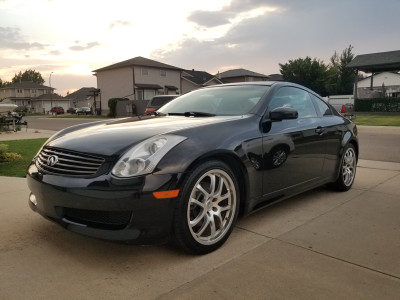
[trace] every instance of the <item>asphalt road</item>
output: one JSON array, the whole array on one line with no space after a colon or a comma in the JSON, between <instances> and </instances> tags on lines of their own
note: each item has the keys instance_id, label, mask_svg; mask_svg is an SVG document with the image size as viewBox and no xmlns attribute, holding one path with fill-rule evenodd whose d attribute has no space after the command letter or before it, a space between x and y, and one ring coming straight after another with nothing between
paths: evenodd
<instances>
[{"instance_id":1,"label":"asphalt road","mask_svg":"<svg viewBox=\"0 0 400 300\"><path fill-rule=\"evenodd\" d=\"M400 162L400 127L367 126L358 126L360 145L360 159L391 162ZM25 117L28 123L29 128L48 130L53 130L57 131L72 125L91 122L99 120L100 119L72 118L71 119L65 118L54 118L30 116L32 117Z\"/></svg>"}]
</instances>

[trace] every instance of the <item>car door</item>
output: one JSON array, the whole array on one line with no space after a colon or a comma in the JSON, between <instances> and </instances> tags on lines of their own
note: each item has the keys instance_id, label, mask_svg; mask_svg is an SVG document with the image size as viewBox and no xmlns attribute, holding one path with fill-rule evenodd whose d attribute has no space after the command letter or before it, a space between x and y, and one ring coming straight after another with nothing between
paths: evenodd
<instances>
[{"instance_id":1,"label":"car door","mask_svg":"<svg viewBox=\"0 0 400 300\"><path fill-rule=\"evenodd\" d=\"M330 107L321 99L315 95L311 94L310 95L316 107L318 113L320 117L320 127L326 140L326 153L323 171L322 174L323 177L328 178L332 177L336 172L340 157L338 155L339 151L342 146L343 124L343 119L340 117L335 115Z\"/></svg>"},{"instance_id":2,"label":"car door","mask_svg":"<svg viewBox=\"0 0 400 300\"><path fill-rule=\"evenodd\" d=\"M320 131L320 127L318 115L308 92L300 88L289 86L285 86L280 88L271 98L268 106L267 113L276 108L281 107L288 107L294 109L298 112L298 118L279 121L272 121L268 130L264 130L263 135L264 170L263 171L263 192L264 196L275 197L291 189L297 189L301 190L306 185L311 185L320 178L324 163L324 159L326 150L326 140Z\"/></svg>"}]
</instances>

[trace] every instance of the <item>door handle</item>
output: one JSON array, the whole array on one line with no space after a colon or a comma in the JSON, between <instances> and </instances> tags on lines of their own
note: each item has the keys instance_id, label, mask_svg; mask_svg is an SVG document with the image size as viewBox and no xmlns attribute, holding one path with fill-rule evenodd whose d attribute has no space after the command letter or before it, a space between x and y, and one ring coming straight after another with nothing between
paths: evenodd
<instances>
[{"instance_id":1,"label":"door handle","mask_svg":"<svg viewBox=\"0 0 400 300\"><path fill-rule=\"evenodd\" d=\"M319 126L315 129L315 132L320 135L322 135L324 132L325 131L324 128L323 128Z\"/></svg>"}]
</instances>

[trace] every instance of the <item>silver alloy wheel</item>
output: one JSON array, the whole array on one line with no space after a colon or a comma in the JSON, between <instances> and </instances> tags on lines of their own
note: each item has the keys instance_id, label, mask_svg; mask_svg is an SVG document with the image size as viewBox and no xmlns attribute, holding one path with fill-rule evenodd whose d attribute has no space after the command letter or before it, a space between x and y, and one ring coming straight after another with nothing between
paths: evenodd
<instances>
[{"instance_id":1,"label":"silver alloy wheel","mask_svg":"<svg viewBox=\"0 0 400 300\"><path fill-rule=\"evenodd\" d=\"M346 186L350 186L353 182L355 177L356 169L356 155L354 149L350 147L346 151L343 158L342 167L342 176L343 182Z\"/></svg>"},{"instance_id":2,"label":"silver alloy wheel","mask_svg":"<svg viewBox=\"0 0 400 300\"><path fill-rule=\"evenodd\" d=\"M195 184L190 195L187 212L187 220L191 235L197 242L203 245L211 245L216 243L223 238L230 228L234 219L236 208L236 189L232 179L226 172L220 169L212 169L200 177Z\"/></svg>"}]
</instances>

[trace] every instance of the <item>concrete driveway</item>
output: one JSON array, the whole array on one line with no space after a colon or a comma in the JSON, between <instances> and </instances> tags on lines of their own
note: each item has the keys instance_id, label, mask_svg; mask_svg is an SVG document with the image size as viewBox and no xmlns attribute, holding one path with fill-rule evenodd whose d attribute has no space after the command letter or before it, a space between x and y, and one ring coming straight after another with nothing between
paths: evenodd
<instances>
[{"instance_id":1,"label":"concrete driveway","mask_svg":"<svg viewBox=\"0 0 400 300\"><path fill-rule=\"evenodd\" d=\"M256 213L239 221L230 239L220 250L205 256L193 256L185 254L171 245L151 246L134 246L110 243L85 237L69 232L34 213L28 207L28 191L25 178L0 177L0 299L217 299L400 299L400 164L360 160L355 185L349 192L340 193L322 188L311 191Z\"/></svg>"}]
</instances>

